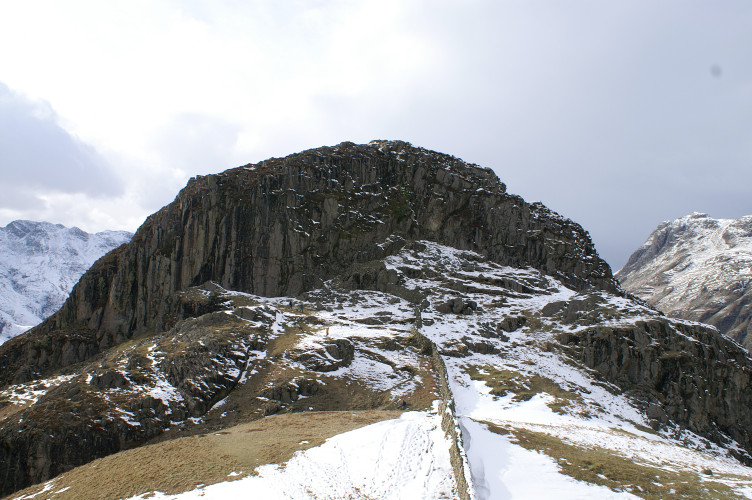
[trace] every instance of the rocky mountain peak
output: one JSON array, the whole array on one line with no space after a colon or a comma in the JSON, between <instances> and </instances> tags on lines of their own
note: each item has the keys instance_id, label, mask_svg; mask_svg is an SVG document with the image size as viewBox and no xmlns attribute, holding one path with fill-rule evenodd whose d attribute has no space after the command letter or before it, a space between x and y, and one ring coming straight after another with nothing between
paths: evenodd
<instances>
[{"instance_id":1,"label":"rocky mountain peak","mask_svg":"<svg viewBox=\"0 0 752 500\"><path fill-rule=\"evenodd\" d=\"M100 257L111 250L129 241L133 234L123 231L106 231L90 234L76 227L68 228L60 224L23 220L17 220L0 229L0 344L36 325L59 309L63 304L75 284L87 269Z\"/></svg>"},{"instance_id":2,"label":"rocky mountain peak","mask_svg":"<svg viewBox=\"0 0 752 500\"><path fill-rule=\"evenodd\" d=\"M750 284L752 277L752 215L734 219L715 219L703 213L694 213L673 221L663 222L654 230L643 245L632 254L627 263L616 275L626 289L671 316L707 323L717 327L724 333L750 347L748 336L751 332L749 305L752 300Z\"/></svg>"},{"instance_id":3,"label":"rocky mountain peak","mask_svg":"<svg viewBox=\"0 0 752 500\"><path fill-rule=\"evenodd\" d=\"M408 241L423 239L481 253L498 264L537 268L578 289L595 288L614 291L618 289L607 264L599 258L586 232L577 224L554 213L539 204L530 205L518 196L510 195L494 173L445 154L419 148L400 141L378 141L363 145L348 143L314 149L191 179L173 202L148 218L128 245L102 259L82 278L61 310L33 334L60 336L60 344L73 343L71 356L63 357L58 345L44 354L19 348L2 354L12 369L4 373L4 380L20 380L59 366L84 359L139 332L165 329L184 316L175 293L211 280L228 289L268 296L295 296L316 287L355 264L368 262L394 253ZM76 332L73 338L65 332Z\"/></svg>"}]
</instances>

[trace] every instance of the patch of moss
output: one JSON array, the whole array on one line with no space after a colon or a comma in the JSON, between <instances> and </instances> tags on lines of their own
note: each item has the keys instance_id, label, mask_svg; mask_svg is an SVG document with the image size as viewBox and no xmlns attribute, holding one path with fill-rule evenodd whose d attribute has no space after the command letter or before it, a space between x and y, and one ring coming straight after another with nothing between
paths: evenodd
<instances>
[{"instance_id":1,"label":"patch of moss","mask_svg":"<svg viewBox=\"0 0 752 500\"><path fill-rule=\"evenodd\" d=\"M584 448L564 442L559 438L540 432L516 428L507 428L485 422L490 430L499 434L510 435L515 443L527 449L544 453L556 461L563 473L577 480L605 486L617 492L626 491L644 499L682 498L689 499L707 498L712 499L726 499L745 498L735 493L728 485L716 480L710 480L694 471L688 470L677 471L655 465L640 463L611 451L600 447Z\"/></svg>"},{"instance_id":2,"label":"patch of moss","mask_svg":"<svg viewBox=\"0 0 752 500\"><path fill-rule=\"evenodd\" d=\"M255 307L261 304L259 301L246 295L238 294L236 295L223 295L222 300L231 300L234 307ZM288 310L290 308L284 308Z\"/></svg>"},{"instance_id":3,"label":"patch of moss","mask_svg":"<svg viewBox=\"0 0 752 500\"><path fill-rule=\"evenodd\" d=\"M525 317L525 328L532 332L544 332L549 333L555 331L555 323L544 320L539 313L537 313L527 310L525 310L520 313Z\"/></svg>"},{"instance_id":4,"label":"patch of moss","mask_svg":"<svg viewBox=\"0 0 752 500\"><path fill-rule=\"evenodd\" d=\"M651 434L657 435L658 433L653 429L649 427L633 422L631 423L639 430L646 433Z\"/></svg>"},{"instance_id":5,"label":"patch of moss","mask_svg":"<svg viewBox=\"0 0 752 500\"><path fill-rule=\"evenodd\" d=\"M690 356L684 352L680 351L670 350L665 352L660 356L659 361L685 361L690 359Z\"/></svg>"},{"instance_id":6,"label":"patch of moss","mask_svg":"<svg viewBox=\"0 0 752 500\"><path fill-rule=\"evenodd\" d=\"M387 205L385 211L393 216L397 220L404 218L412 212L412 193L408 185L402 185L395 194L388 197Z\"/></svg>"},{"instance_id":7,"label":"patch of moss","mask_svg":"<svg viewBox=\"0 0 752 500\"><path fill-rule=\"evenodd\" d=\"M556 413L565 413L565 409L574 402L581 402L582 398L578 394L564 389L551 379L538 375L526 376L516 371L499 369L487 365L482 367L472 366L467 371L472 380L482 380L491 390L491 394L498 396L505 396L510 392L514 394L513 401L526 401L538 394L545 393L552 395L555 400L547 405Z\"/></svg>"}]
</instances>

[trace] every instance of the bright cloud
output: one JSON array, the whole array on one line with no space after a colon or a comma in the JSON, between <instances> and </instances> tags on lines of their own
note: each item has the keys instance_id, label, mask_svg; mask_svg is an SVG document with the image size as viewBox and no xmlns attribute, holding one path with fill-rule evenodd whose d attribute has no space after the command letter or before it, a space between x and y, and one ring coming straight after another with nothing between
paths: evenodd
<instances>
[{"instance_id":1,"label":"bright cloud","mask_svg":"<svg viewBox=\"0 0 752 500\"><path fill-rule=\"evenodd\" d=\"M45 145L21 162L7 147L0 152L0 224L19 217L47 219L92 230L108 228L134 229L145 216L172 200L189 177L322 145L385 138L402 139L494 168L512 192L541 201L589 228L601 253L617 268L658 222L698 210L719 217L736 217L752 212L746 188L752 181L752 145L747 121L752 109L752 71L745 48L752 42L752 6L741 0L718 7L697 1L536 2L477 0L462 2L413 0L315 1L163 1L99 2L86 0L18 2L0 0L0 45L0 78L8 95L31 116L46 115L37 128L12 143ZM58 173L31 175L50 163L43 156L57 151ZM96 172L82 181L80 172Z\"/></svg>"}]
</instances>

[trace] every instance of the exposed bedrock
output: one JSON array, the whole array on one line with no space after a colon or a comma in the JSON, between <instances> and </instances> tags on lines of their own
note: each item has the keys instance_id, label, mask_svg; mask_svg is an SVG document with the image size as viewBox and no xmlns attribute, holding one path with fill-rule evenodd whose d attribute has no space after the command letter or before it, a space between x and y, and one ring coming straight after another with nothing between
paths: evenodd
<instances>
[{"instance_id":1,"label":"exposed bedrock","mask_svg":"<svg viewBox=\"0 0 752 500\"><path fill-rule=\"evenodd\" d=\"M597 326L574 333L562 333L559 338L561 343L572 348L571 354L629 393L645 402L648 415L658 424L676 423L720 443L726 439L723 434L732 438L748 451L752 449L752 431L749 426L752 408L752 363L744 350L713 329L699 325L677 323L664 319L639 322L633 327L623 328L604 326ZM748 454L745 459L751 461Z\"/></svg>"}]
</instances>

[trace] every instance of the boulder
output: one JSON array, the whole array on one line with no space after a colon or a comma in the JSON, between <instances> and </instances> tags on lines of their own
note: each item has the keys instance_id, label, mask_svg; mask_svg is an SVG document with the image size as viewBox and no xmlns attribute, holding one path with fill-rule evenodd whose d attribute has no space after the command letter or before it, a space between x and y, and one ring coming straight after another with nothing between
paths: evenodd
<instances>
[{"instance_id":1,"label":"boulder","mask_svg":"<svg viewBox=\"0 0 752 500\"><path fill-rule=\"evenodd\" d=\"M477 302L460 298L455 298L436 306L436 310L444 314L452 313L457 314L471 314L478 309Z\"/></svg>"}]
</instances>

